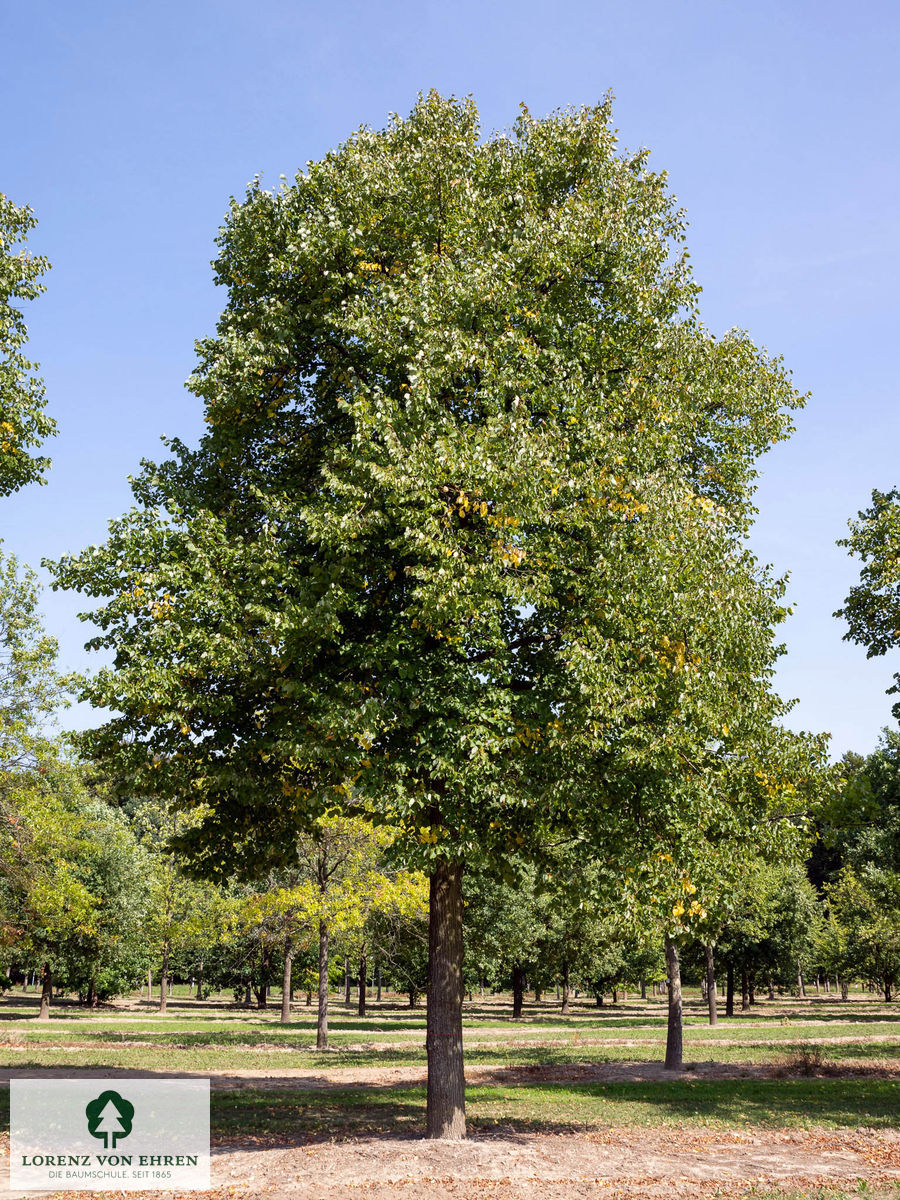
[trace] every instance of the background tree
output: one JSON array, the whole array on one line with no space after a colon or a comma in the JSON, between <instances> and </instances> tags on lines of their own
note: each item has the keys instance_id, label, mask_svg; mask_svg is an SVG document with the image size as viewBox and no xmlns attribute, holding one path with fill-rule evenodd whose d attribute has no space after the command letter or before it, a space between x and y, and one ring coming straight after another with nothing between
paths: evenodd
<instances>
[{"instance_id":1,"label":"background tree","mask_svg":"<svg viewBox=\"0 0 900 1200\"><path fill-rule=\"evenodd\" d=\"M9 494L28 483L43 480L43 474L50 465L49 459L29 453L55 432L55 422L46 415L43 383L34 373L36 366L21 353L27 339L27 328L17 302L35 299L46 288L38 281L50 266L46 258L32 255L23 247L28 234L37 224L29 207L17 207L0 192L0 496Z\"/></svg>"},{"instance_id":2,"label":"background tree","mask_svg":"<svg viewBox=\"0 0 900 1200\"><path fill-rule=\"evenodd\" d=\"M174 955L192 946L198 936L208 931L208 921L214 908L205 902L205 890L212 885L190 877L174 845L175 840L194 819L194 814L179 812L171 802L155 797L147 797L133 801L131 820L140 845L146 850L149 867L147 913L144 929L148 946L160 968L159 1010L162 1014L167 1008L171 964Z\"/></svg>"},{"instance_id":3,"label":"background tree","mask_svg":"<svg viewBox=\"0 0 900 1200\"><path fill-rule=\"evenodd\" d=\"M848 630L844 638L867 646L867 657L879 656L900 645L900 491L896 490L883 493L873 489L871 507L858 513L858 520L850 522L850 536L837 542L861 561L860 582L851 589L842 608L834 614L847 620ZM900 692L900 675L896 675L895 684L888 692ZM900 700L893 708L894 715L900 720Z\"/></svg>"},{"instance_id":4,"label":"background tree","mask_svg":"<svg viewBox=\"0 0 900 1200\"><path fill-rule=\"evenodd\" d=\"M85 882L84 864L91 861L93 848L83 809L83 787L73 766L59 757L46 754L31 771L6 771L1 778L3 811L0 820L0 909L5 946L26 963L39 965L41 981L40 1019L49 1019L54 977L69 963L73 943L77 946L96 934L95 920L100 901Z\"/></svg>"}]
</instances>

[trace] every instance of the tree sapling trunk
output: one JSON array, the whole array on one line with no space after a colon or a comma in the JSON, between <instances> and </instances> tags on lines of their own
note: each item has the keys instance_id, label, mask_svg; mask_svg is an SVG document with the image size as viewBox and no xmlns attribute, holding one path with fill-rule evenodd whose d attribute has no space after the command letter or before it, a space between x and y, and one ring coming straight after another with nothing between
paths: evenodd
<instances>
[{"instance_id":1,"label":"tree sapling trunk","mask_svg":"<svg viewBox=\"0 0 900 1200\"><path fill-rule=\"evenodd\" d=\"M359 970L358 995L358 1014L361 1018L366 1016L367 1002L367 973L368 967L366 950L364 946L360 953Z\"/></svg>"},{"instance_id":2,"label":"tree sapling trunk","mask_svg":"<svg viewBox=\"0 0 900 1200\"><path fill-rule=\"evenodd\" d=\"M159 1013L165 1013L167 1008L168 984L168 972L170 949L170 943L167 938L164 943L161 975L160 984L160 990Z\"/></svg>"},{"instance_id":3,"label":"tree sapling trunk","mask_svg":"<svg viewBox=\"0 0 900 1200\"><path fill-rule=\"evenodd\" d=\"M281 1006L281 1014L280 1021L284 1024L290 1023L291 1017L291 987L292 967L294 950L292 942L289 940L285 943L283 963L283 972Z\"/></svg>"},{"instance_id":4,"label":"tree sapling trunk","mask_svg":"<svg viewBox=\"0 0 900 1200\"><path fill-rule=\"evenodd\" d=\"M328 990L329 958L329 931L326 921L321 920L319 926L318 1004L317 1025L317 1039L316 1046L318 1050L326 1050L328 1045L328 1005L329 1001Z\"/></svg>"},{"instance_id":5,"label":"tree sapling trunk","mask_svg":"<svg viewBox=\"0 0 900 1200\"><path fill-rule=\"evenodd\" d=\"M729 958L726 965L726 1002L725 1017L733 1017L734 1011L735 975L733 961Z\"/></svg>"},{"instance_id":6,"label":"tree sapling trunk","mask_svg":"<svg viewBox=\"0 0 900 1200\"><path fill-rule=\"evenodd\" d=\"M521 967L517 963L513 968L513 1019L519 1019L522 1017L524 994L524 973Z\"/></svg>"},{"instance_id":7,"label":"tree sapling trunk","mask_svg":"<svg viewBox=\"0 0 900 1200\"><path fill-rule=\"evenodd\" d=\"M709 1021L710 1025L717 1025L717 987L715 973L714 947L710 942L705 945L706 965L706 986Z\"/></svg>"},{"instance_id":8,"label":"tree sapling trunk","mask_svg":"<svg viewBox=\"0 0 900 1200\"><path fill-rule=\"evenodd\" d=\"M45 1021L50 1019L50 1010L52 998L52 971L49 963L44 963L41 972L41 1000L40 1005L39 1020Z\"/></svg>"},{"instance_id":9,"label":"tree sapling trunk","mask_svg":"<svg viewBox=\"0 0 900 1200\"><path fill-rule=\"evenodd\" d=\"M683 1057L682 1011L682 994L679 956L677 947L673 941L666 936L665 947L668 987L668 1013L665 1070L681 1070Z\"/></svg>"}]
</instances>

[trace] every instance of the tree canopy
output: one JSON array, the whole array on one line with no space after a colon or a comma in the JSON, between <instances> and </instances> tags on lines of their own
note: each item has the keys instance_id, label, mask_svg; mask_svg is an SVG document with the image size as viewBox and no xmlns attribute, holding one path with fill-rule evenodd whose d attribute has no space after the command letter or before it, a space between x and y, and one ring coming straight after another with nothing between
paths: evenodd
<instances>
[{"instance_id":1,"label":"tree canopy","mask_svg":"<svg viewBox=\"0 0 900 1200\"><path fill-rule=\"evenodd\" d=\"M45 413L44 385L35 374L36 364L24 357L23 348L27 339L27 327L17 302L35 299L45 288L39 280L49 267L46 257L32 255L23 247L28 234L37 224L30 208L16 206L0 192L0 496L7 495L30 482L41 482L50 460L32 453L56 428L55 422Z\"/></svg>"},{"instance_id":2,"label":"tree canopy","mask_svg":"<svg viewBox=\"0 0 900 1200\"><path fill-rule=\"evenodd\" d=\"M822 749L775 726L786 707L771 690L782 590L745 548L758 455L791 432L790 410L802 403L783 367L736 329L717 339L702 326L684 244L684 218L646 154L619 151L608 102L535 120L525 108L510 133L482 138L474 102L429 95L382 131L364 129L274 193L254 183L220 231L216 278L229 295L215 336L201 341L191 389L203 401L208 431L195 450L174 441L167 461L146 466L134 485L136 508L111 524L108 541L55 564L56 581L101 601L91 616L102 632L90 643L115 655L84 687L85 698L119 713L85 741L145 790L203 808L183 843L209 871L279 859L327 806L339 803L401 829L432 878L432 947L455 948L432 979L428 1052L460 1083L461 869L537 847L550 829L586 836L612 872L665 846L684 869L696 841L765 836L796 811ZM429 1092L429 1131L460 1134L459 1107L432 1122Z\"/></svg>"}]
</instances>

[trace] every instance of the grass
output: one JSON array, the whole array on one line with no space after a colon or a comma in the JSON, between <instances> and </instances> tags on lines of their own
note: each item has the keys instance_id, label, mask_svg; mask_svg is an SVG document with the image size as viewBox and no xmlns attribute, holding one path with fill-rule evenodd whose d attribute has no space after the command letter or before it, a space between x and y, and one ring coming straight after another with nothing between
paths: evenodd
<instances>
[{"instance_id":1,"label":"grass","mask_svg":"<svg viewBox=\"0 0 900 1200\"><path fill-rule=\"evenodd\" d=\"M468 1088L469 1123L475 1132L568 1131L624 1126L763 1127L780 1129L886 1127L898 1123L900 1084L887 1077L820 1078L819 1069L900 1060L900 1010L871 998L763 1001L749 1011L709 1027L699 997L688 995L685 1022L685 1061L756 1065L792 1063L788 1077L710 1079L676 1076L663 1082L539 1083L526 1072L530 1066L662 1061L665 1034L665 1003L660 997L600 1008L581 998L564 1018L553 1003L526 1007L524 1020L512 1021L507 998L480 999L466 1006L465 1034L468 1064L523 1068L521 1084L477 1082ZM222 997L202 1004L177 996L164 1016L142 1001L114 1009L88 1010L59 1005L50 1024L36 1023L36 997L17 994L0 998L0 1064L18 1071L49 1067L131 1068L171 1073L287 1068L301 1075L334 1068L425 1067L425 1012L396 1002L374 1005L365 1019L333 1000L329 1052L314 1051L315 1012L300 1004L290 1025L280 1025L278 1005L260 1012L229 1005ZM305 1090L301 1088L220 1090L213 1093L213 1128L217 1138L298 1139L422 1131L425 1090L414 1086ZM812 1075L794 1078L805 1062Z\"/></svg>"},{"instance_id":2,"label":"grass","mask_svg":"<svg viewBox=\"0 0 900 1200\"><path fill-rule=\"evenodd\" d=\"M341 1067L374 1068L394 1066L424 1067L426 1063L424 1044L418 1047L373 1049L336 1046L324 1054L313 1050L275 1051L262 1048L241 1050L225 1045L168 1044L145 1046L109 1043L95 1045L30 1044L21 1049L0 1046L0 1066L18 1070L52 1067L134 1069L167 1072L289 1069L314 1073ZM506 1066L605 1064L620 1062L656 1062L662 1059L662 1045L597 1046L583 1045L565 1047L512 1045L487 1048L468 1046L465 1059L469 1065ZM684 1040L685 1062L713 1062L752 1066L770 1064L776 1067L817 1047L802 1043L784 1043L775 1048L767 1045L710 1047ZM824 1064L864 1066L868 1062L900 1060L900 1040L887 1043L846 1043L819 1048Z\"/></svg>"},{"instance_id":3,"label":"grass","mask_svg":"<svg viewBox=\"0 0 900 1200\"><path fill-rule=\"evenodd\" d=\"M471 1131L482 1134L519 1133L568 1133L626 1126L644 1128L665 1126L722 1129L766 1128L789 1129L889 1128L895 1125L900 1094L896 1083L883 1081L797 1079L778 1083L753 1080L693 1081L678 1079L663 1083L555 1084L536 1086L476 1086L467 1088L467 1118ZM323 1092L245 1090L213 1094L212 1117L214 1134L218 1139L307 1140L368 1135L420 1134L424 1128L425 1094L424 1087L345 1089Z\"/></svg>"}]
</instances>

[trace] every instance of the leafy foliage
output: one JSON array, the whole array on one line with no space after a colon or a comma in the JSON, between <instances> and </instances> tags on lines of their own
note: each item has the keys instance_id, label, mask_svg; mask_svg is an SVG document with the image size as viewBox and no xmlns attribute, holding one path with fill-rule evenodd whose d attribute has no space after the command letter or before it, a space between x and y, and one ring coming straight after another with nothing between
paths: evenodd
<instances>
[{"instance_id":1,"label":"leafy foliage","mask_svg":"<svg viewBox=\"0 0 900 1200\"><path fill-rule=\"evenodd\" d=\"M0 496L7 495L30 482L40 481L50 464L47 458L29 453L55 432L55 422L45 414L44 386L34 373L36 365L25 358L22 352L27 336L25 321L15 302L32 300L45 290L39 279L50 266L45 257L30 255L22 244L37 223L29 207L17 207L4 195L0 193Z\"/></svg>"}]
</instances>

